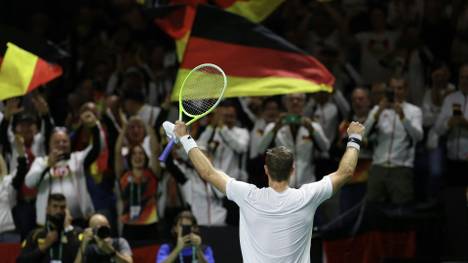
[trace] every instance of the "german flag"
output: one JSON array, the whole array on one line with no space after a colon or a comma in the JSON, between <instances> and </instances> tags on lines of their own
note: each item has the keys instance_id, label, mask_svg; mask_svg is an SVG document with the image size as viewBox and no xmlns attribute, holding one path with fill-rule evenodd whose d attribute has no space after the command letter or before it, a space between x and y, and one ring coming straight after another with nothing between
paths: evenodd
<instances>
[{"instance_id":1,"label":"german flag","mask_svg":"<svg viewBox=\"0 0 468 263\"><path fill-rule=\"evenodd\" d=\"M172 0L168 6L164 6L152 9L149 13L152 17L156 17L155 22L156 24L175 40L178 59L181 62L190 33L194 19L197 5L206 4L210 1L206 0ZM210 3L228 12L242 16L257 24L265 19L285 1L283 0L212 0Z\"/></svg>"},{"instance_id":2,"label":"german flag","mask_svg":"<svg viewBox=\"0 0 468 263\"><path fill-rule=\"evenodd\" d=\"M171 99L176 100L181 84L192 68L203 63L214 63L221 67L228 76L228 88L225 93L225 97L254 96L263 96L302 92L331 91L335 79L326 68L317 60L261 25L252 22L243 17L211 7L199 4L183 60L180 66L174 90Z\"/></svg>"},{"instance_id":3,"label":"german flag","mask_svg":"<svg viewBox=\"0 0 468 263\"><path fill-rule=\"evenodd\" d=\"M30 50L35 50L33 52L53 54L48 50L52 48L44 41L35 39L13 29L1 26L0 46L0 50L7 49L0 58L0 100L18 96L24 95L42 85L62 75L62 67L49 62L35 54L25 50L23 46L25 46Z\"/></svg>"}]
</instances>

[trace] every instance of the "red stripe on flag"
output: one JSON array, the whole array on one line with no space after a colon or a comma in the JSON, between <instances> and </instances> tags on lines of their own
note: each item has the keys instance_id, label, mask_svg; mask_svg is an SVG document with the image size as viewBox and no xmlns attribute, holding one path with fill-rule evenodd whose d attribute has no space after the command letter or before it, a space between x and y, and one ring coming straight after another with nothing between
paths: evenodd
<instances>
[{"instance_id":1,"label":"red stripe on flag","mask_svg":"<svg viewBox=\"0 0 468 263\"><path fill-rule=\"evenodd\" d=\"M29 92L43 84L44 84L60 76L63 72L61 67L57 65L51 64L47 62L40 58L38 58L36 64L34 72L28 87L27 92Z\"/></svg>"},{"instance_id":2,"label":"red stripe on flag","mask_svg":"<svg viewBox=\"0 0 468 263\"><path fill-rule=\"evenodd\" d=\"M213 63L219 65L229 75L241 77L258 77L277 76L304 79L320 84L326 84L332 86L335 80L332 74L317 60L313 57L309 55L264 48L252 47L200 38L192 36L190 39L185 52L185 56L181 66L182 68L191 69L202 63Z\"/></svg>"},{"instance_id":3,"label":"red stripe on flag","mask_svg":"<svg viewBox=\"0 0 468 263\"><path fill-rule=\"evenodd\" d=\"M196 10L194 6L188 5L184 7L174 11L165 17L155 19L154 22L167 34L174 39L178 40L184 37L186 33L190 31L195 17Z\"/></svg>"}]
</instances>

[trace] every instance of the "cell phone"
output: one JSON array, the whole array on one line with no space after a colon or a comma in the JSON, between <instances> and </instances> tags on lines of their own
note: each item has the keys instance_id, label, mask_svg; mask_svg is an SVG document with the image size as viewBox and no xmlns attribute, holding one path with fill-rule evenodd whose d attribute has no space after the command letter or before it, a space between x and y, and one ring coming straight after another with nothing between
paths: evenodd
<instances>
[{"instance_id":1,"label":"cell phone","mask_svg":"<svg viewBox=\"0 0 468 263\"><path fill-rule=\"evenodd\" d=\"M191 230L192 226L190 225L182 225L182 236L186 236L190 234L191 232Z\"/></svg>"},{"instance_id":2,"label":"cell phone","mask_svg":"<svg viewBox=\"0 0 468 263\"><path fill-rule=\"evenodd\" d=\"M284 121L283 119L284 123L285 124L299 124L301 120L301 116L299 115L290 114L290 115L285 116Z\"/></svg>"},{"instance_id":3,"label":"cell phone","mask_svg":"<svg viewBox=\"0 0 468 263\"><path fill-rule=\"evenodd\" d=\"M453 111L452 115L455 116L462 116L461 105L456 103L452 105Z\"/></svg>"}]
</instances>

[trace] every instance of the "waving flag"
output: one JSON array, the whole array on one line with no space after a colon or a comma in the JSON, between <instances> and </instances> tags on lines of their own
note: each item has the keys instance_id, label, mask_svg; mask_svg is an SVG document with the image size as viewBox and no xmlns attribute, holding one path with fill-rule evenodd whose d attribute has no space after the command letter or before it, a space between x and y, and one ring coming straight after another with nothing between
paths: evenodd
<instances>
[{"instance_id":1,"label":"waving flag","mask_svg":"<svg viewBox=\"0 0 468 263\"><path fill-rule=\"evenodd\" d=\"M213 63L219 65L228 76L228 88L225 93L225 97L252 96L261 96L303 92L331 91L334 79L330 72L317 60L261 25L250 21L243 17L211 7L199 5L196 14L191 32L171 98L176 101L178 92L182 82L192 68L203 63Z\"/></svg>"},{"instance_id":2,"label":"waving flag","mask_svg":"<svg viewBox=\"0 0 468 263\"><path fill-rule=\"evenodd\" d=\"M58 77L62 74L62 67L49 63L35 55L19 47L12 43L7 43L7 49L0 66L0 100L23 95L48 82Z\"/></svg>"}]
</instances>

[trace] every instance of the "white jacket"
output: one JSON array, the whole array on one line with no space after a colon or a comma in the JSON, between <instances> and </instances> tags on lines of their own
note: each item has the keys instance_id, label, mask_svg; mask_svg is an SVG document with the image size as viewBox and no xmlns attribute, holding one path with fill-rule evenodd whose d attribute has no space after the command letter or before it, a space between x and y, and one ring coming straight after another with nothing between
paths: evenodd
<instances>
[{"instance_id":1,"label":"white jacket","mask_svg":"<svg viewBox=\"0 0 468 263\"><path fill-rule=\"evenodd\" d=\"M377 141L374 148L373 159L373 164L391 167L401 166L408 167L413 167L414 163L415 147L417 142L423 139L422 118L422 112L420 108L404 101L401 105L405 116L402 122L397 113L392 109L387 109L383 110L379 118L378 122L376 122L375 115L379 108L377 105L371 111L368 118L365 123L366 131L366 136L373 132L377 133Z\"/></svg>"},{"instance_id":2,"label":"white jacket","mask_svg":"<svg viewBox=\"0 0 468 263\"><path fill-rule=\"evenodd\" d=\"M12 185L13 175L6 175L2 178L0 178L0 233L13 230L15 229L15 225L13 219L12 213L12 209L16 203L16 192Z\"/></svg>"},{"instance_id":3,"label":"white jacket","mask_svg":"<svg viewBox=\"0 0 468 263\"><path fill-rule=\"evenodd\" d=\"M187 166L176 161L175 163L188 179L183 185L181 189L188 204L190 204L191 210L196 218L199 225L206 226L218 226L225 225L225 220L227 215L227 211L223 205L223 201L224 194L219 191L210 184L202 179L193 168Z\"/></svg>"},{"instance_id":4,"label":"white jacket","mask_svg":"<svg viewBox=\"0 0 468 263\"><path fill-rule=\"evenodd\" d=\"M265 129L264 135L259 147L259 152L264 153L274 139L275 146L285 146L293 151L295 160L295 174L290 179L289 186L297 188L306 183L314 182L316 179L315 175L314 156L314 145L321 151L329 151L330 143L325 135L321 126L317 122L312 122L314 132L311 136L308 130L304 127L300 127L297 133L296 139L294 140L289 126L282 126L277 133L275 139L272 130L276 123L270 123Z\"/></svg>"},{"instance_id":5,"label":"white jacket","mask_svg":"<svg viewBox=\"0 0 468 263\"><path fill-rule=\"evenodd\" d=\"M37 224L44 225L46 217L46 212L47 200L50 193L61 193L65 195L67 201L67 205L73 218L83 218L93 213L94 209L90 196L87 189L84 167L84 160L87 154L90 150L92 146L88 146L85 150L72 153L70 158L63 169L57 170L53 168L49 169L41 180L41 176L47 167L48 157L37 157L34 161L29 171L26 176L25 181L26 186L33 188L37 188L38 192L36 202ZM56 175L51 176L51 173ZM62 176L57 175L62 174Z\"/></svg>"},{"instance_id":6,"label":"white jacket","mask_svg":"<svg viewBox=\"0 0 468 263\"><path fill-rule=\"evenodd\" d=\"M247 181L247 174L245 169L247 156L246 155L248 149L249 139L249 133L247 129L236 127L230 129L226 127L213 129L210 125L203 132L197 142L200 146L204 146L206 149L210 148L210 144L216 145L213 155L213 163L215 167L223 171L230 176L236 179L236 180Z\"/></svg>"},{"instance_id":7,"label":"white jacket","mask_svg":"<svg viewBox=\"0 0 468 263\"><path fill-rule=\"evenodd\" d=\"M461 105L462 110L464 118L468 120L468 95L464 95L461 91L457 91L447 96L444 100L441 111L437 118L434 129L439 135L443 135L447 134L447 143L448 159L453 160L461 160L468 161L468 129L459 128L455 128L450 130L448 128L448 120L452 117L453 109L453 104L457 103Z\"/></svg>"}]
</instances>

